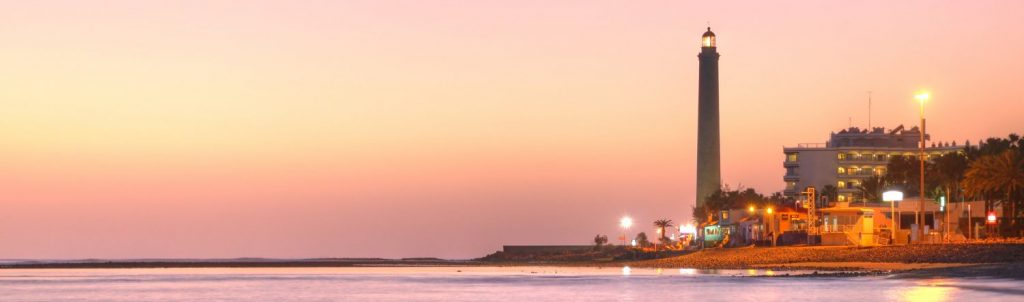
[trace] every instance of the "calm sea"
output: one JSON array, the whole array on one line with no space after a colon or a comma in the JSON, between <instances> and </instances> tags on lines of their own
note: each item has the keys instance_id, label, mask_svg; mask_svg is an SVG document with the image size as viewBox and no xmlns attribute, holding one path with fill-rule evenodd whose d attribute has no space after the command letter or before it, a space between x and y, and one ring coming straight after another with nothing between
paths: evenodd
<instances>
[{"instance_id":1,"label":"calm sea","mask_svg":"<svg viewBox=\"0 0 1024 302\"><path fill-rule=\"evenodd\" d=\"M656 269L520 267L378 267L374 268L194 268L146 269L50 269L0 270L0 301L477 301L759 301L1024 301L1022 281L995 279L949 279L909 280L886 277L827 278L752 278L748 276L778 275L784 273L766 270L742 270L700 271L689 269L660 270Z\"/></svg>"}]
</instances>

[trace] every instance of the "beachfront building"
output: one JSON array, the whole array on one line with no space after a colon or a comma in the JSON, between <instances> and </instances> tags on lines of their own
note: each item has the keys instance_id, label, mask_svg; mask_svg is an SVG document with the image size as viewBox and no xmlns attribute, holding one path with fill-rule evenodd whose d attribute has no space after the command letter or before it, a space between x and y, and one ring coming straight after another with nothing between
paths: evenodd
<instances>
[{"instance_id":1,"label":"beachfront building","mask_svg":"<svg viewBox=\"0 0 1024 302\"><path fill-rule=\"evenodd\" d=\"M948 209L928 199L924 200L924 222L920 227L924 228L925 238L916 239L918 226L915 220L916 214L919 209L919 199L910 199L898 202L892 207L887 203L860 203L838 202L832 207L820 209L821 224L820 235L822 245L841 245L868 246L890 244L905 244L909 242L942 242L944 233L948 235L947 240L958 241L968 238L979 238L984 233L985 223L984 201L975 201L952 203Z\"/></svg>"},{"instance_id":2,"label":"beachfront building","mask_svg":"<svg viewBox=\"0 0 1024 302\"><path fill-rule=\"evenodd\" d=\"M919 153L919 145L922 132L916 127L907 130L901 125L889 131L882 127L876 127L869 130L852 127L831 134L829 140L824 143L799 144L795 147L784 147L784 157L783 166L786 171L783 177L785 184L784 194L788 197L797 198L806 187L814 187L820 192L827 185L834 186L837 190L836 199L827 202L844 202L857 201L860 183L871 176L883 176L886 172L886 166L893 156L909 156L916 157ZM954 142L932 143L925 151L930 157L952 152L962 152L964 146L959 146ZM830 205L825 203L822 207Z\"/></svg>"},{"instance_id":3,"label":"beachfront building","mask_svg":"<svg viewBox=\"0 0 1024 302\"><path fill-rule=\"evenodd\" d=\"M777 245L805 243L807 234L807 210L802 208L785 207L773 208L770 212L765 208L751 208L747 207L721 211L714 217L714 221L703 225L704 236L704 243L706 247L722 245L727 246L744 246L753 244L762 245L771 245L773 236Z\"/></svg>"}]
</instances>

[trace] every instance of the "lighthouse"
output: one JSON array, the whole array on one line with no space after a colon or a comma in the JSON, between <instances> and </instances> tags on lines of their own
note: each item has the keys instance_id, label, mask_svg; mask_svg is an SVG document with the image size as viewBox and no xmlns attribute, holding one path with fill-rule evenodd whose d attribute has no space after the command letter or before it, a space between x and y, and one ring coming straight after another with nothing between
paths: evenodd
<instances>
[{"instance_id":1,"label":"lighthouse","mask_svg":"<svg viewBox=\"0 0 1024 302\"><path fill-rule=\"evenodd\" d=\"M716 37L709 27L702 36L701 43L701 50L698 55L699 61L698 119L697 152L696 205L701 206L706 198L721 187L720 159L719 102L718 60L720 56L716 47Z\"/></svg>"}]
</instances>

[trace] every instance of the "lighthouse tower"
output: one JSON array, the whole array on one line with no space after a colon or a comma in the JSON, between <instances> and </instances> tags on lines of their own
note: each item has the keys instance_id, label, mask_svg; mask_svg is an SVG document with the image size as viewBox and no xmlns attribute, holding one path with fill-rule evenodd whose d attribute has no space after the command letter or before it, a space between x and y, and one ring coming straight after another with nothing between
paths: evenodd
<instances>
[{"instance_id":1,"label":"lighthouse tower","mask_svg":"<svg viewBox=\"0 0 1024 302\"><path fill-rule=\"evenodd\" d=\"M704 203L704 199L720 188L721 184L720 161L719 101L718 62L720 56L716 48L716 36L709 28L702 36L701 51L698 55L699 61L698 123L696 205L700 206Z\"/></svg>"}]
</instances>

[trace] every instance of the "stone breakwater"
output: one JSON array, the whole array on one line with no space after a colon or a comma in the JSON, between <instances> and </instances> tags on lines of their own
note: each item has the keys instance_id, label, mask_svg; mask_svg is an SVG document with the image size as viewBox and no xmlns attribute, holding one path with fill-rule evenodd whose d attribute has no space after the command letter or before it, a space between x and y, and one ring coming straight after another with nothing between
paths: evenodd
<instances>
[{"instance_id":1,"label":"stone breakwater","mask_svg":"<svg viewBox=\"0 0 1024 302\"><path fill-rule=\"evenodd\" d=\"M961 243L959 244L936 244L858 248L854 247L796 247L707 249L682 256L637 262L630 265L641 267L680 267L705 269L746 268L757 265L782 265L805 262L874 262L897 263L1024 263L1024 243Z\"/></svg>"}]
</instances>

